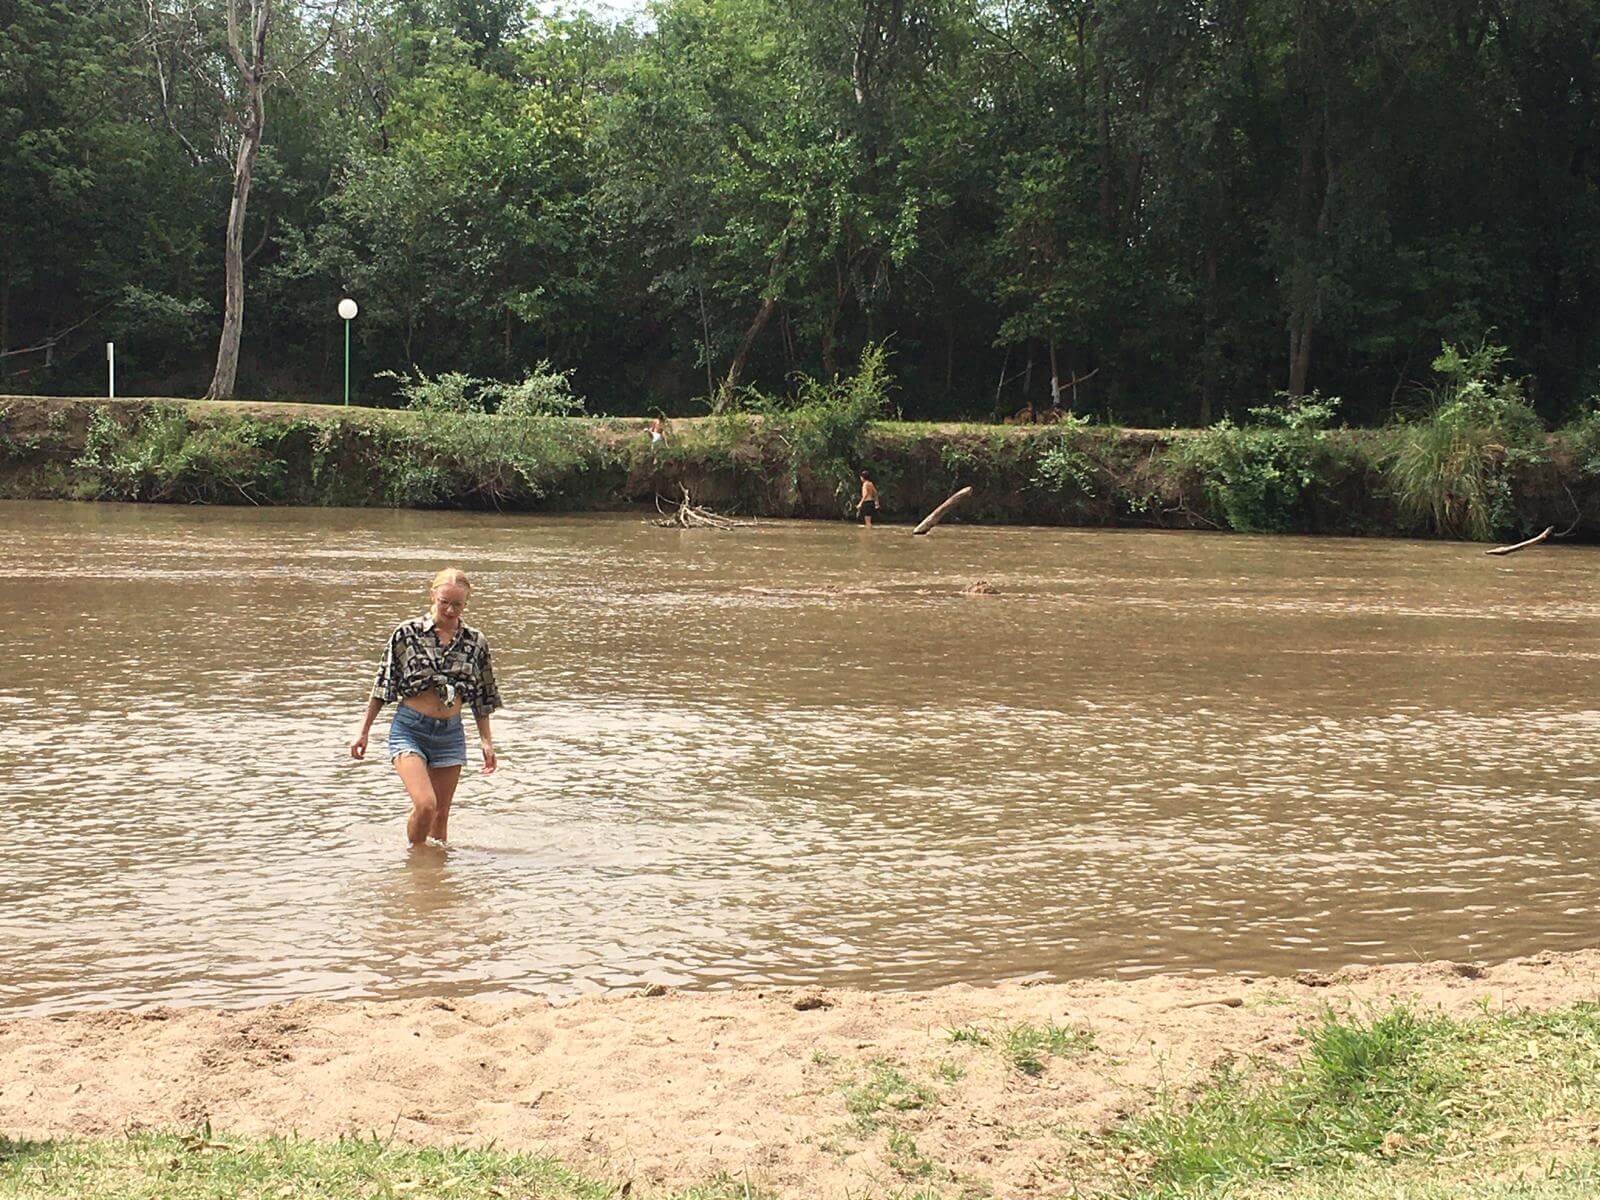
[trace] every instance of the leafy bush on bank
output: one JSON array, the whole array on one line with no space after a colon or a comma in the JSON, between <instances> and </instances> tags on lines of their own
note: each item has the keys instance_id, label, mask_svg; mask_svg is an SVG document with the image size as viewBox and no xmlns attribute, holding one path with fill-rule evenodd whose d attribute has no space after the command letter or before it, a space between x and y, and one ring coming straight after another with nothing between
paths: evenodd
<instances>
[{"instance_id":1,"label":"leafy bush on bank","mask_svg":"<svg viewBox=\"0 0 1600 1200\"><path fill-rule=\"evenodd\" d=\"M0 494L18 498L53 497L262 504L613 508L691 490L699 503L762 516L839 517L851 512L861 467L871 467L891 522L916 519L965 484L975 488L958 521L1186 527L1208 522L1240 530L1486 536L1530 525L1558 524L1584 538L1600 534L1600 411L1545 436L1512 382L1496 375L1493 347L1486 353L1441 355L1441 388L1430 411L1382 430L1329 429L1336 401L1313 397L1253 410L1243 426L1226 420L1204 431L1131 431L1073 421L1038 427L910 423L886 420L892 383L881 347L865 357L855 375L829 382L797 378L787 398L746 395L735 410L670 426L666 441L652 441L639 420L585 417L563 374L541 369L515 385L457 375L408 379L415 407L393 411L227 406L193 402L6 399L0 410ZM1457 452L1440 454L1435 438L1447 438Z\"/></svg>"},{"instance_id":2,"label":"leafy bush on bank","mask_svg":"<svg viewBox=\"0 0 1600 1200\"><path fill-rule=\"evenodd\" d=\"M1600 478L1600 407L1595 407L1572 421L1560 431L1560 440L1572 458L1573 464L1580 475L1592 479Z\"/></svg>"},{"instance_id":3,"label":"leafy bush on bank","mask_svg":"<svg viewBox=\"0 0 1600 1200\"><path fill-rule=\"evenodd\" d=\"M797 498L807 483L820 488L836 502L841 515L850 510L858 493L857 474L867 459L866 431L872 422L888 414L894 378L889 369L889 354L886 345L878 343L865 347L855 372L845 378L823 381L800 373L792 377L793 390L787 396L773 397L751 390L740 396L740 408L760 416L763 435L782 448L778 457L786 470L789 489Z\"/></svg>"},{"instance_id":4,"label":"leafy bush on bank","mask_svg":"<svg viewBox=\"0 0 1600 1200\"><path fill-rule=\"evenodd\" d=\"M97 408L89 413L83 452L72 464L82 472L82 487L90 497L103 499L168 500L197 503L272 502L284 497L287 462L276 452L280 444L297 430L294 425L269 424L242 418L228 418L198 426L192 425L183 407L173 404L156 404L134 414L126 426L109 409Z\"/></svg>"},{"instance_id":5,"label":"leafy bush on bank","mask_svg":"<svg viewBox=\"0 0 1600 1200\"><path fill-rule=\"evenodd\" d=\"M1512 531L1515 525L1513 484L1518 469L1548 462L1547 439L1543 425L1527 401L1521 382L1506 375L1501 367L1508 351L1485 340L1469 351L1447 343L1431 365L1442 381L1429 392L1425 413L1398 426L1395 444L1384 465L1401 518L1436 535L1482 540Z\"/></svg>"},{"instance_id":6,"label":"leafy bush on bank","mask_svg":"<svg viewBox=\"0 0 1600 1200\"><path fill-rule=\"evenodd\" d=\"M90 411L83 452L71 463L77 474L75 493L82 498L210 503L309 504L385 503L402 506L470 504L492 507L542 500L589 466L599 451L582 426L551 415L500 416L427 407L414 414L372 424L341 417L325 422L262 420L246 416L214 415L196 419L178 404L153 404L124 413L100 407Z\"/></svg>"},{"instance_id":7,"label":"leafy bush on bank","mask_svg":"<svg viewBox=\"0 0 1600 1200\"><path fill-rule=\"evenodd\" d=\"M1338 398L1312 396L1284 397L1275 405L1250 408L1248 423L1240 426L1227 417L1196 435L1178 442L1172 451L1178 463L1197 476L1209 509L1220 515L1228 527L1241 532L1280 532L1305 527L1308 494L1328 477L1331 467L1327 427L1339 404Z\"/></svg>"}]
</instances>

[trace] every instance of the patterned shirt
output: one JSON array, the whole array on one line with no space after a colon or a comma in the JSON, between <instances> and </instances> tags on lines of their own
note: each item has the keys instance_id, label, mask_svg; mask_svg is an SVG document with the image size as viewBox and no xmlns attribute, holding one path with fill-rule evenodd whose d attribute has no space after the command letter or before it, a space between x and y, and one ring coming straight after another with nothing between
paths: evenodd
<instances>
[{"instance_id":1,"label":"patterned shirt","mask_svg":"<svg viewBox=\"0 0 1600 1200\"><path fill-rule=\"evenodd\" d=\"M481 633L462 622L448 647L441 644L431 615L404 622L395 629L378 669L371 696L383 703L399 701L434 688L447 707L462 699L477 717L486 716L502 706L493 673L488 642Z\"/></svg>"}]
</instances>

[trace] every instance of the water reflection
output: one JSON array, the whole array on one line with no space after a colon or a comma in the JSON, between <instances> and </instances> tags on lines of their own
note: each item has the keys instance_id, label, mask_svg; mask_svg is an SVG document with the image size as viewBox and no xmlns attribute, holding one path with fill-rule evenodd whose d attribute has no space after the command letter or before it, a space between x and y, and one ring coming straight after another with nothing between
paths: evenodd
<instances>
[{"instance_id":1,"label":"water reflection","mask_svg":"<svg viewBox=\"0 0 1600 1200\"><path fill-rule=\"evenodd\" d=\"M1596 551L1566 547L1507 563L1455 545L949 527L933 538L786 523L719 537L654 530L636 519L0 504L0 574L50 582L42 607L0 588L0 618L19 631L1 698L0 803L21 848L0 870L0 1009L33 1012L153 1000L242 1004L297 995L392 996L499 988L562 994L655 980L686 985L819 982L901 987L1022 975L1323 966L1354 960L1502 955L1591 942L1600 776L1595 757ZM426 578L449 555L475 576L474 620L490 634L510 707L496 719L501 771L463 774L448 851L406 855L403 796L380 754L354 765L343 750L386 630L420 606ZM962 596L981 577L1001 595Z\"/></svg>"}]
</instances>

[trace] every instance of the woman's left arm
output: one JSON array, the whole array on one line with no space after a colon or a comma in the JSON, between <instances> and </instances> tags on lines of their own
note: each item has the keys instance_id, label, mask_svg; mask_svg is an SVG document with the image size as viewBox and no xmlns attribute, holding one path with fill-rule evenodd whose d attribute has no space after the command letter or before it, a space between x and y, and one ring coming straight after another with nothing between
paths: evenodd
<instances>
[{"instance_id":1,"label":"woman's left arm","mask_svg":"<svg viewBox=\"0 0 1600 1200\"><path fill-rule=\"evenodd\" d=\"M481 659L478 665L478 695L473 707L484 762L483 774L492 773L496 768L497 762L492 737L490 718L492 713L501 707L502 703L494 673L488 643L484 640Z\"/></svg>"},{"instance_id":2,"label":"woman's left arm","mask_svg":"<svg viewBox=\"0 0 1600 1200\"><path fill-rule=\"evenodd\" d=\"M483 761L482 774L494 773L497 765L496 753L493 746L490 714L486 712L475 716L475 720L479 735Z\"/></svg>"}]
</instances>

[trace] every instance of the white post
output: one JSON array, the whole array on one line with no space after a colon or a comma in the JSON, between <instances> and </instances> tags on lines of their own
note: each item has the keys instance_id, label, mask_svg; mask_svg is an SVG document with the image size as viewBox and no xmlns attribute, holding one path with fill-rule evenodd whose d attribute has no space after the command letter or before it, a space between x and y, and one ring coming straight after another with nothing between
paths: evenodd
<instances>
[{"instance_id":1,"label":"white post","mask_svg":"<svg viewBox=\"0 0 1600 1200\"><path fill-rule=\"evenodd\" d=\"M108 367L108 398L115 399L115 375L114 342L107 341L106 348Z\"/></svg>"}]
</instances>

